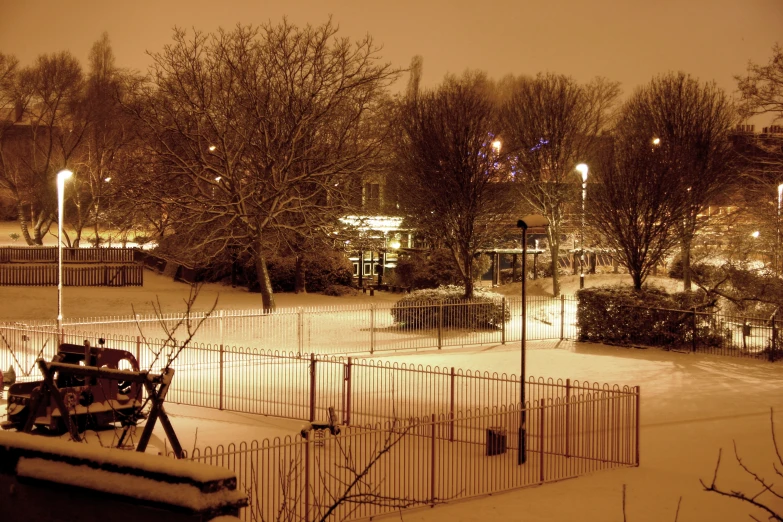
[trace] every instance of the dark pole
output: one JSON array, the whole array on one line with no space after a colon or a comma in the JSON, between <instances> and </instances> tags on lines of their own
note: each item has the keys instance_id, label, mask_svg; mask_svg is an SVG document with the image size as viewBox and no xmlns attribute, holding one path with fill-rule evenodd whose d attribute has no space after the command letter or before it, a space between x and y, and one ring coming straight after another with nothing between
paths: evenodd
<instances>
[{"instance_id":1,"label":"dark pole","mask_svg":"<svg viewBox=\"0 0 783 522\"><path fill-rule=\"evenodd\" d=\"M521 355L520 378L520 422L518 446L518 465L524 464L526 460L526 416L525 393L526 323L526 281L527 277L526 270L526 240L527 226L524 222L520 222L522 229L522 276L521 295L522 299L521 308Z\"/></svg>"}]
</instances>

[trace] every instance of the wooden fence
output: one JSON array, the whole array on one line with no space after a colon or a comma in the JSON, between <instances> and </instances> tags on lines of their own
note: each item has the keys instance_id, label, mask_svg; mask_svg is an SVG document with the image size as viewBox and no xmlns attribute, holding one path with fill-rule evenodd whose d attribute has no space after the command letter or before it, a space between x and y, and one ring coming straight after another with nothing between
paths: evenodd
<instances>
[{"instance_id":1,"label":"wooden fence","mask_svg":"<svg viewBox=\"0 0 783 522\"><path fill-rule=\"evenodd\" d=\"M129 248L62 248L63 263L133 263L135 249ZM0 247L0 263L56 263L58 251L57 247Z\"/></svg>"},{"instance_id":2,"label":"wooden fence","mask_svg":"<svg viewBox=\"0 0 783 522\"><path fill-rule=\"evenodd\" d=\"M63 267L63 286L143 286L143 275L144 267L140 265L124 264L120 265L110 265L79 267ZM0 265L0 286L52 286L57 285L58 268L56 264L16 266Z\"/></svg>"}]
</instances>

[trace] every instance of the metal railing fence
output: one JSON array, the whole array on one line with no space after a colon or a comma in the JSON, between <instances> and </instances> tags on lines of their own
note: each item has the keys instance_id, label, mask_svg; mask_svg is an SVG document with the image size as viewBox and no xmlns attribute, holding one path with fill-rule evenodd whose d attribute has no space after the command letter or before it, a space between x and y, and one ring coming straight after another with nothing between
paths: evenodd
<instances>
[{"instance_id":1,"label":"metal railing fence","mask_svg":"<svg viewBox=\"0 0 783 522\"><path fill-rule=\"evenodd\" d=\"M511 319L496 325L478 326L470 323L474 307L487 307L487 302L452 303L428 301L413 303L403 308L415 315L423 309L435 309L434 322L424 327L395 322L393 315L394 304L379 304L352 306L263 310L216 310L211 313L169 314L66 319L63 325L68 329L90 330L129 336L144 335L148 337L162 337L186 319L200 327L192 339L196 342L217 345L236 345L263 350L279 350L301 354L341 354L411 350L517 342L521 341L521 298L505 298L496 303L497 308ZM560 298L529 297L527 303L527 340L576 338L576 298L564 296Z\"/></svg>"},{"instance_id":2,"label":"metal railing fence","mask_svg":"<svg viewBox=\"0 0 783 522\"><path fill-rule=\"evenodd\" d=\"M526 406L525 463L520 465L519 448L520 409L518 405L462 412L453 415L433 414L401 421L390 421L364 427L345 427L339 436L313 430L306 441L297 436L221 446L193 451L192 460L228 468L237 474L238 488L248 492L251 504L240 512L242 520L318 520L330 511L336 521L378 516L411 507L437 504L575 477L600 470L639 465L639 391L637 387L628 395L609 396L587 392L554 399L542 399Z\"/></svg>"},{"instance_id":3,"label":"metal railing fence","mask_svg":"<svg viewBox=\"0 0 783 522\"><path fill-rule=\"evenodd\" d=\"M675 350L766 359L774 362L783 356L783 320L777 318L777 313L768 318L704 312L694 309L684 310L623 305L596 327L590 326L580 332L579 339L625 345L657 346Z\"/></svg>"},{"instance_id":4,"label":"metal railing fence","mask_svg":"<svg viewBox=\"0 0 783 522\"><path fill-rule=\"evenodd\" d=\"M86 332L67 332L62 341L79 345L86 340L94 346L99 345L101 336L108 347L125 350L134 355L142 368L158 373L169 363L176 373L167 401L203 407L313 421L326 419L328 408L333 407L342 425L359 425L393 419L418 417L432 413L453 415L457 412L520 402L520 381L517 375L465 370L449 367L428 366L311 354L304 356L291 353L199 344L182 347L169 342L138 337L103 336ZM55 353L57 341L56 331L48 327L21 326L17 327L0 327L0 367L14 364L20 381L38 378L35 360L40 357L50 360ZM567 379L548 379L529 377L525 382L525 396L528 401L562 398L577 393L600 393L610 397L630 394L632 388Z\"/></svg>"}]
</instances>

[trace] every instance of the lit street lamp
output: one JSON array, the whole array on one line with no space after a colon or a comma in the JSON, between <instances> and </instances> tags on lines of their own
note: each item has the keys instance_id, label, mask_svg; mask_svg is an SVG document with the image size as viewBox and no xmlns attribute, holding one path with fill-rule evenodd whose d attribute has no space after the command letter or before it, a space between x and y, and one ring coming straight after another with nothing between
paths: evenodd
<instances>
[{"instance_id":1,"label":"lit street lamp","mask_svg":"<svg viewBox=\"0 0 783 522\"><path fill-rule=\"evenodd\" d=\"M588 165L584 163L581 163L576 166L576 170L581 173L582 179L582 213L581 218L580 241L580 289L584 289L584 280L585 276L584 271L585 258L584 237L585 220L586 184L588 173Z\"/></svg>"},{"instance_id":2,"label":"lit street lamp","mask_svg":"<svg viewBox=\"0 0 783 522\"><path fill-rule=\"evenodd\" d=\"M522 278L521 295L522 299L521 308L521 356L520 379L520 425L518 435L518 465L524 464L526 460L526 401L525 388L526 362L526 281L527 277L526 266L527 246L526 248L527 235L528 229L532 232L544 231L549 224L548 218L542 215L535 214L526 216L520 220L518 220L517 227L522 229Z\"/></svg>"},{"instance_id":3,"label":"lit street lamp","mask_svg":"<svg viewBox=\"0 0 783 522\"><path fill-rule=\"evenodd\" d=\"M63 316L62 311L62 288L63 284L62 255L62 232L64 199L63 197L65 180L71 177L73 173L69 170L62 170L57 175L58 207L58 294L58 306L57 323L58 337L61 333L62 323Z\"/></svg>"}]
</instances>

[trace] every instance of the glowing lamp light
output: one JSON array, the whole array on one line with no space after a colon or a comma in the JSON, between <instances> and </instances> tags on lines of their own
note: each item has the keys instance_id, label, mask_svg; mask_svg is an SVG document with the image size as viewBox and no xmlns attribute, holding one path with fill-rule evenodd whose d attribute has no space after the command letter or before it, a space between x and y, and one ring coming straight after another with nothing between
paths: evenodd
<instances>
[{"instance_id":1,"label":"glowing lamp light","mask_svg":"<svg viewBox=\"0 0 783 522\"><path fill-rule=\"evenodd\" d=\"M499 153L501 149L501 145L502 145L500 140L494 140L491 145L492 145L493 150L497 153Z\"/></svg>"},{"instance_id":2,"label":"glowing lamp light","mask_svg":"<svg viewBox=\"0 0 783 522\"><path fill-rule=\"evenodd\" d=\"M389 244L390 248L394 249L395 250L399 249L401 245L400 241L395 239L396 240L392 240Z\"/></svg>"},{"instance_id":3,"label":"glowing lamp light","mask_svg":"<svg viewBox=\"0 0 783 522\"><path fill-rule=\"evenodd\" d=\"M211 144L208 148L208 149L210 152L214 152L216 150L216 146L212 145Z\"/></svg>"},{"instance_id":4,"label":"glowing lamp light","mask_svg":"<svg viewBox=\"0 0 783 522\"><path fill-rule=\"evenodd\" d=\"M760 234L760 232L759 231L755 231L750 235L754 238L758 238Z\"/></svg>"},{"instance_id":5,"label":"glowing lamp light","mask_svg":"<svg viewBox=\"0 0 783 522\"><path fill-rule=\"evenodd\" d=\"M586 182L588 174L589 169L588 165L584 163L579 163L581 164L576 165L575 169L579 172L581 173L582 178L583 182Z\"/></svg>"},{"instance_id":6,"label":"glowing lamp light","mask_svg":"<svg viewBox=\"0 0 783 522\"><path fill-rule=\"evenodd\" d=\"M659 145L661 141L660 138L656 137L652 139L652 144L655 145Z\"/></svg>"}]
</instances>

